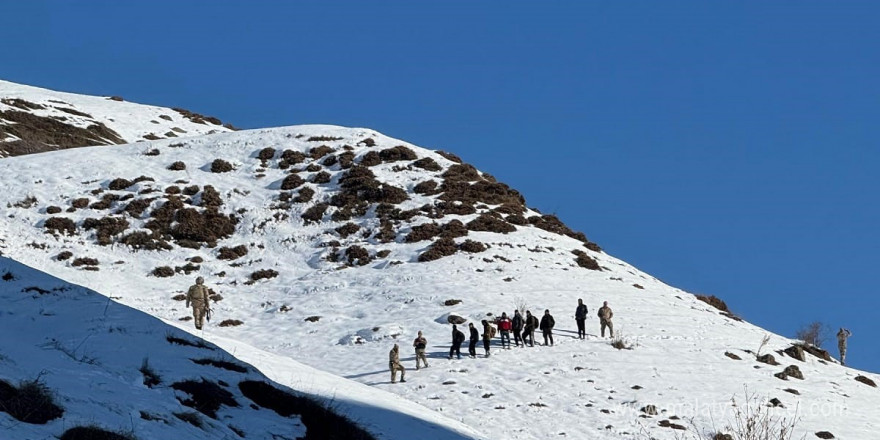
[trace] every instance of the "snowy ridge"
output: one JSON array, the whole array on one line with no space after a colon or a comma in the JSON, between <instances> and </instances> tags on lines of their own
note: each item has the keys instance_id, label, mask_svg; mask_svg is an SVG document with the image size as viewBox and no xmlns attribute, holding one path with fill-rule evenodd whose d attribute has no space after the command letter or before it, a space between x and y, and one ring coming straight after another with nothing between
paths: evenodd
<instances>
[{"instance_id":1,"label":"snowy ridge","mask_svg":"<svg viewBox=\"0 0 880 440\"><path fill-rule=\"evenodd\" d=\"M119 302L188 328L188 311L176 300L198 273L215 292L216 317L203 337L228 349L239 343L398 395L488 436L509 438L672 439L682 434L673 425L685 427L688 433L721 430L729 419L733 395L742 403L745 387L764 403L775 397L784 405L770 409L776 417L800 417L796 437L827 431L847 440L872 438L878 416L877 389L854 380L859 376L878 378L808 354L802 362L783 353L794 341L739 321L605 253L586 238L517 203L518 193L449 156L365 129L328 126L300 126L212 135L180 141L162 140L149 144L158 154L144 155L145 145L63 151L0 161L0 173L10 203L0 207L0 248L7 256L69 281L118 298ZM490 358L447 360L451 313L475 322L522 305L539 315L548 308L557 321L556 346L506 350L494 346ZM407 383L391 385L387 366L390 345L400 343L403 363L412 369L411 341L419 329L427 335L430 368L407 374ZM619 351L599 336L595 310L606 300L615 311L615 327L634 348ZM586 340L575 339L573 316L578 297L590 307ZM272 377L270 361L234 353ZM798 366L805 379L774 377L790 364ZM759 347L782 364L774 367L754 360ZM100 218L125 219L125 227L101 229ZM445 244L440 259L420 261L437 243ZM123 238L142 231L137 245L158 247L134 249ZM223 252L240 246L246 251L226 260ZM177 210L167 224L156 220L169 212L166 205ZM416 191L429 179L438 183L434 190ZM145 209L131 212L126 208L140 199ZM357 197L344 196L351 186L358 190ZM435 163L425 168L415 164L426 159ZM640 411L653 405L657 415ZM218 158L231 166L214 166ZM49 221L62 216L70 222Z\"/></svg>"},{"instance_id":2,"label":"snowy ridge","mask_svg":"<svg viewBox=\"0 0 880 440\"><path fill-rule=\"evenodd\" d=\"M231 126L225 126L217 119L181 110L125 102L117 97L99 97L60 92L8 82L0 80L0 157L82 146L122 144L168 138L198 136L206 134L231 131Z\"/></svg>"},{"instance_id":3,"label":"snowy ridge","mask_svg":"<svg viewBox=\"0 0 880 440\"><path fill-rule=\"evenodd\" d=\"M0 347L0 379L16 387L21 382L37 381L45 386L64 413L44 424L18 422L5 412L0 412L0 437L24 440L54 438L75 427L95 427L144 439L179 438L197 439L238 438L292 438L305 435L308 424L298 416L283 417L268 409L260 409L238 388L248 381L264 382L284 391L284 384L329 405L332 410L346 415L380 439L402 438L406 432L419 431L430 433L436 438L478 438L469 428L396 396L354 383L235 341L218 338L220 348L136 310L123 306L104 296L31 269L4 257L0 257L0 294L5 305L0 315L4 325ZM208 383L228 392L232 402L218 406L214 417L184 401L194 397L179 384L191 381ZM250 359L258 362L269 379L246 363ZM189 346L168 342L172 337L199 346ZM143 371L148 371L156 381L147 385L148 377Z\"/></svg>"}]
</instances>

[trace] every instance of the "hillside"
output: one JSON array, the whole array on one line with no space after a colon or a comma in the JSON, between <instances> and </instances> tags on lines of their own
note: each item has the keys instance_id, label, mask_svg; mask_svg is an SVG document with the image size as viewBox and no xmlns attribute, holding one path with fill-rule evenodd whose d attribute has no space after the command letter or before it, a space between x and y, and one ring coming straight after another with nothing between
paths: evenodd
<instances>
[{"instance_id":1,"label":"hillside","mask_svg":"<svg viewBox=\"0 0 880 440\"><path fill-rule=\"evenodd\" d=\"M22 85L0 80L0 158L11 156L87 146L123 144L170 138L197 136L206 134L231 131L233 127L223 123L218 119L177 108L172 109L126 102L120 97L99 97L60 92Z\"/></svg>"},{"instance_id":2,"label":"hillside","mask_svg":"<svg viewBox=\"0 0 880 440\"><path fill-rule=\"evenodd\" d=\"M472 436L516 438L667 439L699 432L720 432L732 419L732 397L742 405L750 394L763 406L775 398L780 404L766 410L775 418L797 418L796 437L830 431L837 438L861 439L873 436L879 390L855 379L878 377L840 366L833 359L807 354L799 361L792 341L742 321L611 256L554 217L529 208L520 193L451 154L424 148L366 129L325 126L295 126L126 145L110 149L98 147L3 159L0 171L9 202L0 208L0 249L7 256L194 332L180 296L199 274L213 290L216 317L199 336L211 342L233 341L396 395L470 427ZM451 314L473 323L521 306L541 315L548 308L557 320L556 346L501 350L496 345L490 358L447 360ZM414 367L410 343L419 329L429 338L429 369L408 372L406 383L390 385L386 359L393 343L400 343L405 366ZM615 312L615 325L629 349L619 350L598 336L597 307L607 300ZM586 341L575 339L573 313L579 297L590 307ZM265 373L272 364L259 356L242 359ZM280 374L287 386L309 378L293 372ZM796 366L804 379L776 376L789 366ZM772 354L779 365L757 362L755 353Z\"/></svg>"}]
</instances>

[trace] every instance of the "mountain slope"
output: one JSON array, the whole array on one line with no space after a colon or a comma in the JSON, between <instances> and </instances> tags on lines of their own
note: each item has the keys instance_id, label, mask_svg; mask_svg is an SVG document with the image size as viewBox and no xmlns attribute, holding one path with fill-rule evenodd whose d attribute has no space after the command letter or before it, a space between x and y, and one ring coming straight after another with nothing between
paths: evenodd
<instances>
[{"instance_id":1,"label":"mountain slope","mask_svg":"<svg viewBox=\"0 0 880 440\"><path fill-rule=\"evenodd\" d=\"M204 116L181 109L172 109L124 102L121 97L98 97L59 92L7 82L0 80L0 157L11 156L84 146L121 144L160 139L195 136L232 130L232 126L223 124L219 119Z\"/></svg>"},{"instance_id":2,"label":"mountain slope","mask_svg":"<svg viewBox=\"0 0 880 440\"><path fill-rule=\"evenodd\" d=\"M839 438L870 438L876 429L878 390L855 379L878 377L839 366L832 360L806 355L801 362L782 352L794 342L743 322L616 259L554 217L529 209L518 192L446 153L429 150L364 129L323 126L301 126L210 135L181 141L162 140L143 145L61 151L0 161L0 172L9 203L0 207L0 249L10 257L116 298L122 303L188 327L188 312L178 298L199 274L214 291L216 319L199 335L210 341L234 341L393 393L488 435L518 438L672 439L681 434L673 425L683 425L689 432L722 430L732 417L731 397L743 404L746 389L764 404L775 398L783 404L767 410L776 418L800 416L797 435L829 431ZM449 314L473 323L521 306L539 314L549 308L557 320L556 346L501 350L494 346L491 358L446 360L450 335ZM408 372L406 384L389 384L387 356L393 342L401 344L403 363L412 368L411 341L419 329L429 338L429 369ZM607 300L615 311L615 326L632 350L617 350L598 335L596 308ZM579 297L591 308L587 340L574 339L573 312ZM775 377L791 364L798 367L805 379ZM781 366L756 362L757 352L773 355ZM262 370L262 360L247 360Z\"/></svg>"}]
</instances>

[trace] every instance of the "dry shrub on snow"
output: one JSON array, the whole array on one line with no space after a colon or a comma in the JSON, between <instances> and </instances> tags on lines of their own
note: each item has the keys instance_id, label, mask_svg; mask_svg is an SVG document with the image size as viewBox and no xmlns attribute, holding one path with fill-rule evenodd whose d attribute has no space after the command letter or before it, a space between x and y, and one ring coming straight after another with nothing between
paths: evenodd
<instances>
[{"instance_id":1,"label":"dry shrub on snow","mask_svg":"<svg viewBox=\"0 0 880 440\"><path fill-rule=\"evenodd\" d=\"M282 182L280 189L283 190L289 190L294 189L300 186L306 182L300 176L296 174L288 174Z\"/></svg>"},{"instance_id":2,"label":"dry shrub on snow","mask_svg":"<svg viewBox=\"0 0 880 440\"><path fill-rule=\"evenodd\" d=\"M423 262L433 261L443 257L452 255L456 253L457 247L453 239L447 238L440 238L433 243L429 248L418 257L418 261Z\"/></svg>"},{"instance_id":3,"label":"dry shrub on snow","mask_svg":"<svg viewBox=\"0 0 880 440\"><path fill-rule=\"evenodd\" d=\"M481 214L481 215L467 224L467 229L474 231L483 231L500 233L505 234L516 231L516 227L503 220L488 214Z\"/></svg>"},{"instance_id":4,"label":"dry shrub on snow","mask_svg":"<svg viewBox=\"0 0 880 440\"><path fill-rule=\"evenodd\" d=\"M248 250L247 246L243 245L239 245L234 247L223 247L218 250L217 258L221 260L233 260L241 257L247 254Z\"/></svg>"},{"instance_id":5,"label":"dry shrub on snow","mask_svg":"<svg viewBox=\"0 0 880 440\"><path fill-rule=\"evenodd\" d=\"M210 169L212 173L223 173L232 171L234 169L232 165L228 162L222 159L217 158L213 161Z\"/></svg>"},{"instance_id":6,"label":"dry shrub on snow","mask_svg":"<svg viewBox=\"0 0 880 440\"><path fill-rule=\"evenodd\" d=\"M429 157L426 157L421 159L417 160L412 163L413 166L424 169L428 171L439 171L443 168L433 159Z\"/></svg>"},{"instance_id":7,"label":"dry shrub on snow","mask_svg":"<svg viewBox=\"0 0 880 440\"><path fill-rule=\"evenodd\" d=\"M76 225L74 221L65 217L51 217L45 221L44 228L46 232L57 233L63 235L74 235L76 231Z\"/></svg>"},{"instance_id":8,"label":"dry shrub on snow","mask_svg":"<svg viewBox=\"0 0 880 440\"><path fill-rule=\"evenodd\" d=\"M379 151L380 158L385 162L389 162L407 160L414 160L419 157L410 149L404 146L396 146L391 148Z\"/></svg>"}]
</instances>

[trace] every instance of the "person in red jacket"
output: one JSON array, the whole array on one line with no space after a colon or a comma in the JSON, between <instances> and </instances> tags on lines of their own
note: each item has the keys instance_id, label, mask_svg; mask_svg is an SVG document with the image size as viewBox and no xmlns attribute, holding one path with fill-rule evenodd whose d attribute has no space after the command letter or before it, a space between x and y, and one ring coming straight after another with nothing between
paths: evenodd
<instances>
[{"instance_id":1,"label":"person in red jacket","mask_svg":"<svg viewBox=\"0 0 880 440\"><path fill-rule=\"evenodd\" d=\"M497 322L498 327L500 331L501 342L502 348L510 349L510 332L512 328L512 322L507 316L506 312L503 312L501 317Z\"/></svg>"}]
</instances>

